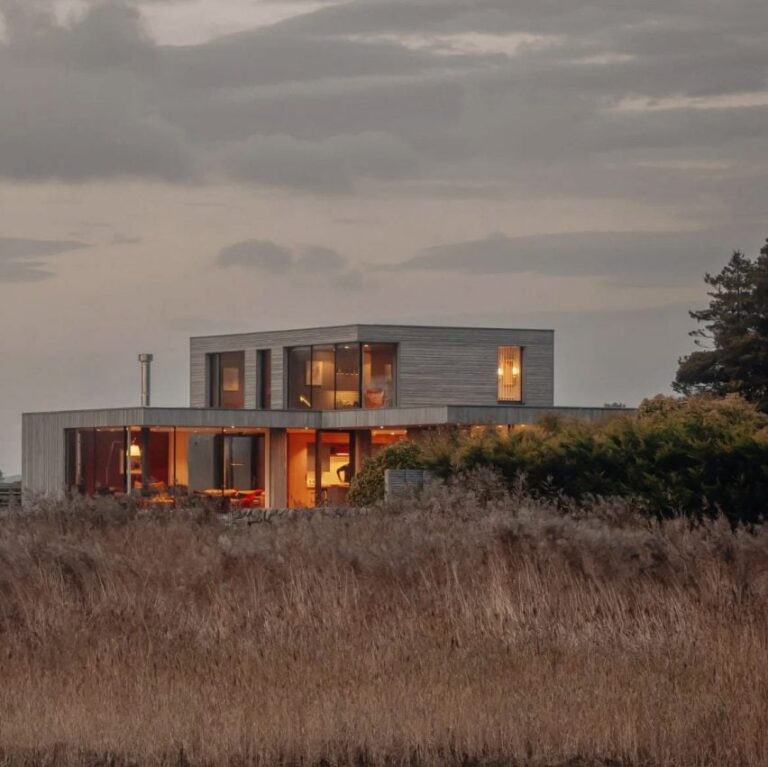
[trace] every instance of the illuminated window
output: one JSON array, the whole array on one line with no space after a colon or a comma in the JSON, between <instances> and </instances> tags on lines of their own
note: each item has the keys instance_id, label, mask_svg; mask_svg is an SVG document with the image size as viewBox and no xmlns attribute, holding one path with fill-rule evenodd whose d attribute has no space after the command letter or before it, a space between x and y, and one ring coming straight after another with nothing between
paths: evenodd
<instances>
[{"instance_id":1,"label":"illuminated window","mask_svg":"<svg viewBox=\"0 0 768 767\"><path fill-rule=\"evenodd\" d=\"M522 402L522 348L517 346L503 346L498 348L498 400L504 402Z\"/></svg>"},{"instance_id":2,"label":"illuminated window","mask_svg":"<svg viewBox=\"0 0 768 767\"><path fill-rule=\"evenodd\" d=\"M375 409L393 407L396 403L396 347L392 344L381 344L373 343L363 345L363 406L368 409Z\"/></svg>"},{"instance_id":3,"label":"illuminated window","mask_svg":"<svg viewBox=\"0 0 768 767\"><path fill-rule=\"evenodd\" d=\"M343 343L334 345L320 345L290 348L287 355L288 375L288 407L292 409L307 409L322 410L364 408L371 409L393 407L396 403L396 365L397 347L393 344L365 343Z\"/></svg>"},{"instance_id":4,"label":"illuminated window","mask_svg":"<svg viewBox=\"0 0 768 767\"><path fill-rule=\"evenodd\" d=\"M222 352L208 355L208 382L209 386L208 399L209 407L242 409L245 405L244 396L244 352Z\"/></svg>"}]
</instances>

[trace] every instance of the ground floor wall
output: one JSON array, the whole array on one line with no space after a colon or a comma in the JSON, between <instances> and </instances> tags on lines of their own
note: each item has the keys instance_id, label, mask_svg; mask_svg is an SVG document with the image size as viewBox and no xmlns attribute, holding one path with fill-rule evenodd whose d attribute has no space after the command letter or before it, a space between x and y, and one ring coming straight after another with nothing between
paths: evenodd
<instances>
[{"instance_id":1,"label":"ground floor wall","mask_svg":"<svg viewBox=\"0 0 768 767\"><path fill-rule=\"evenodd\" d=\"M131 497L146 505L179 507L204 500L225 500L227 506L241 504L257 506L304 508L319 505L344 505L352 476L373 453L408 436L407 429L320 430L316 429L248 429L207 427L80 425L73 417L24 419L24 491L26 498L73 495Z\"/></svg>"},{"instance_id":2,"label":"ground floor wall","mask_svg":"<svg viewBox=\"0 0 768 767\"><path fill-rule=\"evenodd\" d=\"M371 455L396 441L446 427L474 430L526 428L547 414L590 421L616 416L617 411L603 408L511 408L436 406L410 410L396 409L376 411L269 411L135 408L94 411L24 414L22 453L23 491L25 500L40 496L54 497L76 492L91 495L134 495L144 503L154 502L177 506L206 496L279 508L344 504L351 479Z\"/></svg>"}]
</instances>

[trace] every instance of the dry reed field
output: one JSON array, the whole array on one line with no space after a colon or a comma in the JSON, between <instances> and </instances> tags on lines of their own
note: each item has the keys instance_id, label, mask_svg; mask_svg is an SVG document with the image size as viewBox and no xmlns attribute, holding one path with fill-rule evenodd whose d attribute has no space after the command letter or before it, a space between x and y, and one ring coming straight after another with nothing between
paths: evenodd
<instances>
[{"instance_id":1,"label":"dry reed field","mask_svg":"<svg viewBox=\"0 0 768 767\"><path fill-rule=\"evenodd\" d=\"M725 523L650 522L620 502L598 501L590 512L568 513L520 495L493 494L485 504L470 490L444 487L396 508L343 517L320 513L253 525L228 525L200 514L139 515L105 501L96 506L56 507L0 518L0 764L91 765L670 765L768 765L768 532L732 532Z\"/></svg>"}]
</instances>

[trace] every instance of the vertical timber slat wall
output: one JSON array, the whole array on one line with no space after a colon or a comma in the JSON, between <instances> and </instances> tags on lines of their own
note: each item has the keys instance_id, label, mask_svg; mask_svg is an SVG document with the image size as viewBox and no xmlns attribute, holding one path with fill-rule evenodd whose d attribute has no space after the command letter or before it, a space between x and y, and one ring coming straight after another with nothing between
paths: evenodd
<instances>
[{"instance_id":1,"label":"vertical timber slat wall","mask_svg":"<svg viewBox=\"0 0 768 767\"><path fill-rule=\"evenodd\" d=\"M283 408L285 400L284 378L283 374L284 368L284 347L271 347L271 409L279 410Z\"/></svg>"},{"instance_id":2,"label":"vertical timber slat wall","mask_svg":"<svg viewBox=\"0 0 768 767\"><path fill-rule=\"evenodd\" d=\"M523 405L552 406L554 401L554 332L546 330L533 330L466 328L363 326L363 339L398 343L398 406L455 405L498 405L498 346L520 346L523 350Z\"/></svg>"},{"instance_id":3,"label":"vertical timber slat wall","mask_svg":"<svg viewBox=\"0 0 768 767\"><path fill-rule=\"evenodd\" d=\"M258 393L257 384L257 350L253 348L245 349L245 354L244 383L245 387L244 398L244 405L245 409L254 409L258 407L257 398Z\"/></svg>"},{"instance_id":4,"label":"vertical timber slat wall","mask_svg":"<svg viewBox=\"0 0 768 767\"><path fill-rule=\"evenodd\" d=\"M269 496L267 500L269 507L285 507L287 503L287 429L271 429L269 437L269 458L268 462L269 478Z\"/></svg>"},{"instance_id":5,"label":"vertical timber slat wall","mask_svg":"<svg viewBox=\"0 0 768 767\"><path fill-rule=\"evenodd\" d=\"M104 411L75 411L52 413L22 414L22 475L23 491L24 495L37 494L52 497L61 497L65 491L65 429L74 428L121 428L124 424L140 425L141 418L136 415L142 409L129 408Z\"/></svg>"},{"instance_id":6,"label":"vertical timber slat wall","mask_svg":"<svg viewBox=\"0 0 768 767\"><path fill-rule=\"evenodd\" d=\"M337 327L191 338L190 385L192 407L206 407L205 355L212 352L246 351L246 392L256 392L256 367L248 361L259 348L272 348L272 408L278 410L284 408L284 350L290 346L354 342L396 343L398 347L398 376L397 407L462 404L469 405L497 405L497 351L499 346L519 346L523 348L523 405L550 406L554 403L554 332L549 330L399 326L383 325L352 325Z\"/></svg>"}]
</instances>

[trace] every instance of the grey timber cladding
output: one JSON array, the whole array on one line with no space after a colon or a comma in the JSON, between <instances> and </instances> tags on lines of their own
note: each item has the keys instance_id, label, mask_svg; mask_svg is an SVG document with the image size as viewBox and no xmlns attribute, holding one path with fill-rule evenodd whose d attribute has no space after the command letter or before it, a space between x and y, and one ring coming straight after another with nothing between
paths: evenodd
<instances>
[{"instance_id":1,"label":"grey timber cladding","mask_svg":"<svg viewBox=\"0 0 768 767\"><path fill-rule=\"evenodd\" d=\"M109 427L116 421L121 425L133 424L132 416L137 412L136 407L105 411L75 411L56 413L22 414L22 477L23 491L38 493L45 495L56 495L62 492L65 484L65 459L64 430L70 428Z\"/></svg>"},{"instance_id":2,"label":"grey timber cladding","mask_svg":"<svg viewBox=\"0 0 768 767\"><path fill-rule=\"evenodd\" d=\"M176 408L149 408L133 407L112 409L22 414L22 472L24 492L54 496L61 494L65 486L65 452L64 433L67 428L114 428L148 426L215 428L241 428L254 427L270 429L275 427L304 428L317 428L321 425L318 419L319 413L296 411L288 412Z\"/></svg>"},{"instance_id":3,"label":"grey timber cladding","mask_svg":"<svg viewBox=\"0 0 768 767\"><path fill-rule=\"evenodd\" d=\"M193 407L205 407L207 387L206 374L206 353L229 351L246 351L246 407L256 400L256 373L255 352L259 349L272 349L272 407L279 410L284 404L284 384L283 377L285 349L294 346L314 344L356 342L382 342L398 344L398 407L448 404L497 405L497 348L502 345L523 346L523 399L525 405L552 406L554 399L554 333L550 330L373 325L351 325L346 326L192 338L190 344L190 402Z\"/></svg>"},{"instance_id":4,"label":"grey timber cladding","mask_svg":"<svg viewBox=\"0 0 768 767\"><path fill-rule=\"evenodd\" d=\"M24 414L22 418L22 467L24 492L54 496L63 492L65 460L64 430L70 428L110 428L152 426L188 428L261 428L269 430L270 478L270 498L273 505L285 504L286 429L373 429L383 427L402 427L417 428L450 424L475 425L534 424L547 414L554 414L591 421L632 414L628 409L513 406L432 405L374 410L296 411L226 410L203 408L144 408L140 407Z\"/></svg>"}]
</instances>

